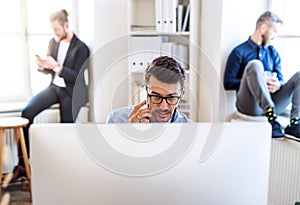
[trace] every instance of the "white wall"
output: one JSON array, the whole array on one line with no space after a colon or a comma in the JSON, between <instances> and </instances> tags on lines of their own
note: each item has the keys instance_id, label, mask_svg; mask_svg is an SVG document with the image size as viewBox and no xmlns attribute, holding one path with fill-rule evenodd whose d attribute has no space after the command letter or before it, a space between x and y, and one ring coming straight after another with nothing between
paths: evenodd
<instances>
[{"instance_id":1,"label":"white wall","mask_svg":"<svg viewBox=\"0 0 300 205\"><path fill-rule=\"evenodd\" d=\"M255 27L255 23L260 14L264 12L267 7L268 0L254 0L250 1L230 0L223 1L217 0L202 0L201 17L201 48L203 51L203 55L201 55L200 68L200 73L203 80L200 81L199 100L200 108L199 121L224 121L234 110L235 106L234 99L225 99L229 94L223 90L223 74L227 58L232 49L237 45L247 40L250 35L254 32Z\"/></svg>"},{"instance_id":2,"label":"white wall","mask_svg":"<svg viewBox=\"0 0 300 205\"><path fill-rule=\"evenodd\" d=\"M95 30L94 23L94 9L93 11L94 5L94 0L78 0L77 11L77 17L76 21L78 30L78 35L80 35L80 39L84 42L91 48L93 47Z\"/></svg>"},{"instance_id":3,"label":"white wall","mask_svg":"<svg viewBox=\"0 0 300 205\"><path fill-rule=\"evenodd\" d=\"M118 107L124 106L128 104L128 100L124 94L125 92L127 95L127 70L126 61L127 47L128 19L127 1L121 0L100 1L94 0L95 26L95 39L93 48L93 86L92 91L94 95L92 99L90 99L92 112L91 115L91 120L95 120L97 122L105 122L108 112Z\"/></svg>"},{"instance_id":4,"label":"white wall","mask_svg":"<svg viewBox=\"0 0 300 205\"><path fill-rule=\"evenodd\" d=\"M218 118L219 114L219 107L218 103L219 101L220 87L219 89L220 81L219 77L220 69L220 49L221 33L222 5L222 1L216 0L203 0L201 4L201 20L199 24L201 25L200 40L201 49L200 58L200 67L199 73L200 77L199 92L199 103L200 107L199 120L202 121L214 121Z\"/></svg>"}]
</instances>

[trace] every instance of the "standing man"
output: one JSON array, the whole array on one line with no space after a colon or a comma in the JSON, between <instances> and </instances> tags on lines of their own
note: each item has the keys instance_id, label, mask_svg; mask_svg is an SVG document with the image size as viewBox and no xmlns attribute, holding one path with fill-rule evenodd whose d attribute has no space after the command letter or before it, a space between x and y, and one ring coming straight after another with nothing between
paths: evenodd
<instances>
[{"instance_id":1,"label":"standing man","mask_svg":"<svg viewBox=\"0 0 300 205\"><path fill-rule=\"evenodd\" d=\"M265 115L272 126L272 138L279 138L284 136L281 126L276 119L278 114L282 113L291 102L292 108L290 116L290 123L285 129L285 134L298 140L300 139L300 127L299 123L300 109L300 72L295 73L285 84L281 71L281 60L279 55L275 48L269 43L277 36L279 29L283 22L272 12L266 11L257 19L255 32L251 35L247 41L235 47L229 56L226 66L224 76L224 88L227 90L237 90L237 100L236 105L238 110L245 114L254 116ZM266 77L266 73L271 73L272 77Z\"/></svg>"},{"instance_id":2,"label":"standing man","mask_svg":"<svg viewBox=\"0 0 300 205\"><path fill-rule=\"evenodd\" d=\"M183 113L176 111L180 100L185 95L185 82L186 76L184 70L178 62L167 56L163 56L155 59L148 66L145 71L144 78L144 84L147 94L147 98L139 104L133 106L120 108L110 113L107 120L107 123L139 123L162 122L175 123L192 122ZM146 108L142 107L146 104Z\"/></svg>"},{"instance_id":3,"label":"standing man","mask_svg":"<svg viewBox=\"0 0 300 205\"><path fill-rule=\"evenodd\" d=\"M71 123L75 121L81 107L86 104L88 100L87 89L84 79L84 71L87 67L87 61L89 57L89 48L69 29L68 14L66 10L63 9L54 13L50 17L50 23L54 33L54 38L49 41L47 57L43 58L37 56L36 62L38 66L38 70L43 73L52 75L52 79L50 85L45 89L31 99L27 106L22 111L22 117L29 119L29 125L23 129L28 153L29 155L29 145L28 130L33 121L34 117L42 111L48 108L52 105L58 103L60 111L60 118L62 123ZM22 156L19 156L19 165L14 168L13 173L14 171L13 180L17 179L25 173L23 166L24 164ZM76 83L76 93L72 92Z\"/></svg>"}]
</instances>

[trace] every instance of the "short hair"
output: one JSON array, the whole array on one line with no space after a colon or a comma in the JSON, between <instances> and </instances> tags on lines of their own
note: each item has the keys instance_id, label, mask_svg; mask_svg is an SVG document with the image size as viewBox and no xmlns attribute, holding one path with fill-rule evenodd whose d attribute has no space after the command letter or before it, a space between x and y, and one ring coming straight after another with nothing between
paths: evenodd
<instances>
[{"instance_id":1,"label":"short hair","mask_svg":"<svg viewBox=\"0 0 300 205\"><path fill-rule=\"evenodd\" d=\"M68 22L68 18L69 14L68 13L65 9L61 9L61 10L54 12L50 17L50 22L58 21L61 25L62 25L67 22Z\"/></svg>"},{"instance_id":2,"label":"short hair","mask_svg":"<svg viewBox=\"0 0 300 205\"><path fill-rule=\"evenodd\" d=\"M278 23L283 24L283 21L274 13L270 11L267 11L263 13L258 19L256 23L256 28L258 28L259 27L261 23Z\"/></svg>"},{"instance_id":3,"label":"short hair","mask_svg":"<svg viewBox=\"0 0 300 205\"><path fill-rule=\"evenodd\" d=\"M147 66L147 67L145 71L144 80L146 84L149 83L149 80L152 75L160 81L166 83L170 84L174 84L180 82L181 88L182 91L186 77L185 71L182 67L179 62L172 58L167 56L161 56L156 58Z\"/></svg>"}]
</instances>

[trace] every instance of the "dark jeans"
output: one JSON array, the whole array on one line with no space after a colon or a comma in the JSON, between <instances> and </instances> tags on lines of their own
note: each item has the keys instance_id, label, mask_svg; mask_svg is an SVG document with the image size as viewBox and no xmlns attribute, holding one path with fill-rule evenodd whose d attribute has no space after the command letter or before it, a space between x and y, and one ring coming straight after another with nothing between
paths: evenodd
<instances>
[{"instance_id":1,"label":"dark jeans","mask_svg":"<svg viewBox=\"0 0 300 205\"><path fill-rule=\"evenodd\" d=\"M269 93L264 75L264 70L263 65L260 61L256 60L251 60L247 65L244 72L241 82L240 88L237 94L237 109L241 112L245 114L256 116L265 114L269 107L274 107L277 114L282 113L290 103L292 103L291 118L300 117L300 72L298 72L291 77L281 88L281 89L274 93Z\"/></svg>"},{"instance_id":2,"label":"dark jeans","mask_svg":"<svg viewBox=\"0 0 300 205\"><path fill-rule=\"evenodd\" d=\"M62 123L73 123L75 119L73 119L72 110L72 99L70 95L66 92L65 88L62 88L52 84L49 86L31 99L31 100L28 104L22 111L22 117L26 118L29 120L29 124L25 127L23 129L26 146L28 154L28 158L30 156L28 131L31 124L33 123L34 117L44 110L50 107L54 104L59 103L60 114L60 118ZM77 115L79 111L75 110L74 116L78 116ZM19 158L21 155L20 149L19 148Z\"/></svg>"}]
</instances>

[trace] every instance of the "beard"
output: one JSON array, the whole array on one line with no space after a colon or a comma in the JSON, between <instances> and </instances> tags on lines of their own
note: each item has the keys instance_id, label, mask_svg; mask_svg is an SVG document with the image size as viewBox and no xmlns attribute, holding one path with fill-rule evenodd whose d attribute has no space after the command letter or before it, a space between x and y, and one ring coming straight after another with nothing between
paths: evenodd
<instances>
[{"instance_id":1,"label":"beard","mask_svg":"<svg viewBox=\"0 0 300 205\"><path fill-rule=\"evenodd\" d=\"M151 113L150 122L168 122L173 114L173 112L172 111L168 109L164 110L157 108L156 109L152 109Z\"/></svg>"},{"instance_id":2,"label":"beard","mask_svg":"<svg viewBox=\"0 0 300 205\"><path fill-rule=\"evenodd\" d=\"M262 37L262 44L260 44L264 47L269 45L270 44L270 40L264 35L260 36Z\"/></svg>"},{"instance_id":3,"label":"beard","mask_svg":"<svg viewBox=\"0 0 300 205\"><path fill-rule=\"evenodd\" d=\"M55 36L55 41L58 42L62 41L66 39L67 39L68 35L68 31L67 33L66 31L63 27L63 35L61 36Z\"/></svg>"}]
</instances>

